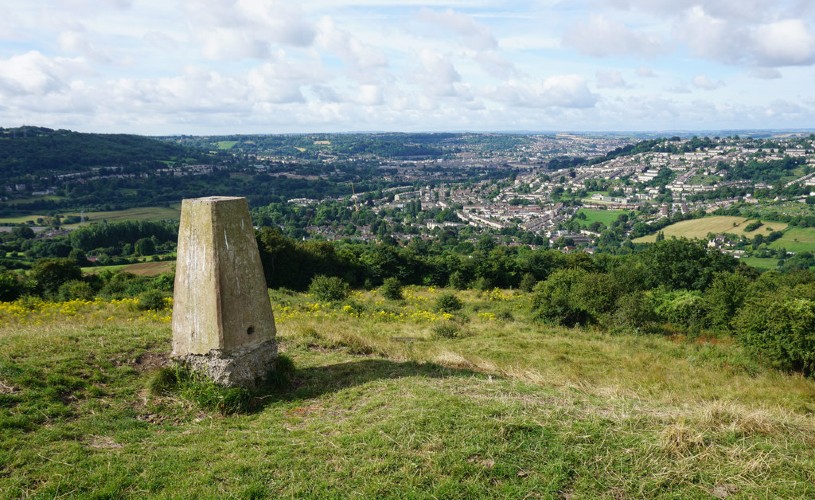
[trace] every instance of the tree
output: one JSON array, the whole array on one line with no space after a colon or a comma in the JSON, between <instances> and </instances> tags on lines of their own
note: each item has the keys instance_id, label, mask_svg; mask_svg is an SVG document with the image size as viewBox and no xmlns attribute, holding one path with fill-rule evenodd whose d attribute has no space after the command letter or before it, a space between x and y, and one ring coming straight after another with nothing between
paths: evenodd
<instances>
[{"instance_id":1,"label":"tree","mask_svg":"<svg viewBox=\"0 0 815 500\"><path fill-rule=\"evenodd\" d=\"M43 259L36 262L31 270L31 276L34 280L36 284L36 290L44 296L55 296L59 290L60 286L69 281L82 279L82 273L80 268L76 261L66 258L57 258L55 259Z\"/></svg>"},{"instance_id":2,"label":"tree","mask_svg":"<svg viewBox=\"0 0 815 500\"><path fill-rule=\"evenodd\" d=\"M725 271L733 271L738 263L735 259L712 249L708 249L704 241L671 238L653 244L640 255L647 271L648 288L663 286L671 289L704 290L711 282L715 273Z\"/></svg>"},{"instance_id":3,"label":"tree","mask_svg":"<svg viewBox=\"0 0 815 500\"><path fill-rule=\"evenodd\" d=\"M14 301L22 295L25 289L23 284L13 272L2 271L0 274L0 301L5 302Z\"/></svg>"},{"instance_id":4,"label":"tree","mask_svg":"<svg viewBox=\"0 0 815 500\"><path fill-rule=\"evenodd\" d=\"M704 298L705 307L709 324L714 328L722 330L729 330L733 319L747 297L751 281L744 276L734 273L716 273L710 287L705 291Z\"/></svg>"},{"instance_id":5,"label":"tree","mask_svg":"<svg viewBox=\"0 0 815 500\"><path fill-rule=\"evenodd\" d=\"M137 255L143 256L147 256L152 255L156 253L156 247L154 241L150 238L141 238L136 241L134 248Z\"/></svg>"}]
</instances>

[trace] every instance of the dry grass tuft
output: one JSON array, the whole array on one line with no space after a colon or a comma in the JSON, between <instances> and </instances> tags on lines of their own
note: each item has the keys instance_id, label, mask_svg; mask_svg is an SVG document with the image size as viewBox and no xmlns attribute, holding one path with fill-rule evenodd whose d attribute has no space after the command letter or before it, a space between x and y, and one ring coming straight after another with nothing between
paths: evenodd
<instances>
[{"instance_id":1,"label":"dry grass tuft","mask_svg":"<svg viewBox=\"0 0 815 500\"><path fill-rule=\"evenodd\" d=\"M661 449L672 456L683 457L700 453L705 447L705 439L703 434L687 424L683 419L677 422L667 426L660 434L659 440Z\"/></svg>"}]
</instances>

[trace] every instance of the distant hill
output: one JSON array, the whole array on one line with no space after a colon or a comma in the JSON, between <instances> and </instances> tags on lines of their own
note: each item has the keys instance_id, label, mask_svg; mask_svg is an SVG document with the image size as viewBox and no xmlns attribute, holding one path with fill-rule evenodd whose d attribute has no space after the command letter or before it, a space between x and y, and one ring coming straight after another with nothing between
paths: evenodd
<instances>
[{"instance_id":1,"label":"distant hill","mask_svg":"<svg viewBox=\"0 0 815 500\"><path fill-rule=\"evenodd\" d=\"M24 175L48 175L72 172L80 172L97 167L123 167L161 160L173 160L204 155L199 150L152 138L134 135L85 133L28 126L16 128L0 128L0 173L6 178L12 178Z\"/></svg>"}]
</instances>

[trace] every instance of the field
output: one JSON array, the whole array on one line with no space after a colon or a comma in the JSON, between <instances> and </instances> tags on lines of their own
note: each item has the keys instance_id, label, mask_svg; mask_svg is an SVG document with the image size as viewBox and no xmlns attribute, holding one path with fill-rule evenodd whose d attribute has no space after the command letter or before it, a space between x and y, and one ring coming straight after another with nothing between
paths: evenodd
<instances>
[{"instance_id":1,"label":"field","mask_svg":"<svg viewBox=\"0 0 815 500\"><path fill-rule=\"evenodd\" d=\"M238 142L239 141L221 141L216 143L218 148L222 150L228 150L233 148Z\"/></svg>"},{"instance_id":2,"label":"field","mask_svg":"<svg viewBox=\"0 0 815 500\"><path fill-rule=\"evenodd\" d=\"M577 213L581 213L585 214L586 218L585 220L577 219L583 227L587 227L595 222L599 222L609 227L621 214L626 213L624 210L608 210L592 209L580 208Z\"/></svg>"},{"instance_id":3,"label":"field","mask_svg":"<svg viewBox=\"0 0 815 500\"><path fill-rule=\"evenodd\" d=\"M104 220L110 221L139 220L153 220L176 219L180 218L180 207L175 206L171 207L141 207L117 211L99 212L88 212L84 215L89 219L87 223L100 222ZM68 213L67 215L81 215L77 213Z\"/></svg>"},{"instance_id":4,"label":"field","mask_svg":"<svg viewBox=\"0 0 815 500\"><path fill-rule=\"evenodd\" d=\"M100 222L104 220L111 221L138 220L153 220L176 219L180 218L180 206L175 206L171 207L142 207L116 211L96 212L87 212L83 214L76 212L67 212L60 215L69 216L78 216L83 215L89 219L89 221L78 224L67 225L66 227L76 227L80 225L96 222ZM25 223L29 221L36 221L37 218L46 217L43 215L32 214L32 215L9 217L0 217L0 225Z\"/></svg>"},{"instance_id":5,"label":"field","mask_svg":"<svg viewBox=\"0 0 815 500\"><path fill-rule=\"evenodd\" d=\"M248 407L234 414L216 408L229 408L228 393L201 384L197 393L150 391L151 381L167 359L171 337L168 311L137 313L129 301L15 305L0 303L0 497L347 497L544 498L697 497L814 497L815 489L815 382L800 376L781 374L755 363L729 342L619 334L545 327L529 319L527 295L514 291L458 292L466 306L452 318L432 310L440 290L409 287L404 301L385 301L375 292L356 292L345 304L323 304L304 294L272 292L281 349L297 366L292 387L258 392ZM453 330L451 339L438 334Z\"/></svg>"},{"instance_id":6,"label":"field","mask_svg":"<svg viewBox=\"0 0 815 500\"><path fill-rule=\"evenodd\" d=\"M750 266L760 269L767 270L778 269L778 265L779 259L771 258L747 257L743 257L739 260Z\"/></svg>"},{"instance_id":7,"label":"field","mask_svg":"<svg viewBox=\"0 0 815 500\"><path fill-rule=\"evenodd\" d=\"M785 248L787 251L796 253L808 251L810 252L815 251L815 228L799 228L795 227L786 231L782 237L770 244L770 248Z\"/></svg>"},{"instance_id":8,"label":"field","mask_svg":"<svg viewBox=\"0 0 815 500\"><path fill-rule=\"evenodd\" d=\"M743 229L754 220L741 217L727 216L714 216L682 221L668 226L661 230L667 238L672 237L694 239L694 238L705 239L709 233L719 234L724 233L746 236L752 238L759 234L767 235L774 231L782 231L787 228L787 223L765 221L761 227L751 232L747 232ZM650 243L656 241L656 233L632 240L636 243Z\"/></svg>"},{"instance_id":9,"label":"field","mask_svg":"<svg viewBox=\"0 0 815 500\"><path fill-rule=\"evenodd\" d=\"M171 271L176 261L163 261L161 262L142 262L134 264L130 264L109 266L96 266L83 268L83 273L90 274L97 274L107 270L112 271L124 271L133 274L143 276L154 276Z\"/></svg>"}]
</instances>

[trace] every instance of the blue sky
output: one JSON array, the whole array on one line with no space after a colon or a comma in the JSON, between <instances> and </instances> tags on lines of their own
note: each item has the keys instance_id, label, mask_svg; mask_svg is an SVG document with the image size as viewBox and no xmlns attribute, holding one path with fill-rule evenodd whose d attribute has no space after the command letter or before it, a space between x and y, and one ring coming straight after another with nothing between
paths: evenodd
<instances>
[{"instance_id":1,"label":"blue sky","mask_svg":"<svg viewBox=\"0 0 815 500\"><path fill-rule=\"evenodd\" d=\"M559 131L707 130L771 128L815 128L815 3L811 0L539 0L535 1L305 0L299 2L262 0L5 0L0 23L0 126L36 125L85 131L154 134L202 134L361 131Z\"/></svg>"}]
</instances>

